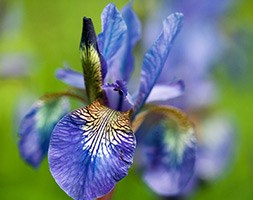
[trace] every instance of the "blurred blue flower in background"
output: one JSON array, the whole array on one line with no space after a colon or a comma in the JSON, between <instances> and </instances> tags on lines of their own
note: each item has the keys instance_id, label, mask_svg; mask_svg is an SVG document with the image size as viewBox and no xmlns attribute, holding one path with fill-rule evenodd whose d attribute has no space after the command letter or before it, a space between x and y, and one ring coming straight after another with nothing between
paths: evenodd
<instances>
[{"instance_id":1,"label":"blurred blue flower in background","mask_svg":"<svg viewBox=\"0 0 253 200\"><path fill-rule=\"evenodd\" d=\"M172 56L168 59L159 80L161 82L165 82L170 78L174 78L174 76L182 77L187 87L184 96L181 96L180 103L180 107L187 108L193 108L203 106L207 106L215 101L217 88L214 81L212 81L210 73L217 60L226 46L223 33L220 26L220 22L222 15L229 4L229 1L224 1L217 3L206 0L202 1L194 0L187 1L183 0L176 1L172 0L162 0L158 6L159 12L153 12L155 16L151 16L149 21L146 22L145 31L150 34L144 34L145 46L150 46L150 41L158 35L160 27L157 22L169 13L175 11L184 13L185 19L183 30L178 39L180 39L173 49L171 53Z\"/></svg>"},{"instance_id":2,"label":"blurred blue flower in background","mask_svg":"<svg viewBox=\"0 0 253 200\"><path fill-rule=\"evenodd\" d=\"M158 82L161 84L166 84L168 80L173 79L176 75L184 80L186 87L184 94L172 100L168 100L167 104L176 106L182 109L191 116L194 121L197 130L198 146L195 175L182 193L182 195L187 194L195 188L198 179L209 181L213 180L221 176L229 166L234 152L234 147L235 127L232 119L221 111L217 112L212 110L218 99L218 88L216 84L212 79L211 72L215 66L217 60L221 58L223 52L227 46L225 38L220 27L221 18L224 14L227 8L231 5L231 1L211 1L205 0L201 1L195 0L162 0L156 10L146 22L144 31L150 34L145 34L144 46L149 46L152 39L155 38L160 27L157 22L168 13L177 11L185 14L185 21L183 30L166 63ZM161 189L159 179L146 175L145 180L150 184ZM157 142L156 147L157 151L162 151L161 144L159 150L159 139L156 138ZM170 195L164 191L163 195ZM147 148L144 144L142 148Z\"/></svg>"},{"instance_id":3,"label":"blurred blue flower in background","mask_svg":"<svg viewBox=\"0 0 253 200\"><path fill-rule=\"evenodd\" d=\"M161 194L176 194L181 192L190 179L194 172L196 144L193 126L186 115L175 107L156 105L152 103L157 101L161 102L181 95L184 87L182 81L176 81L165 84L156 84L169 53L175 37L181 27L183 17L181 13L175 13L167 17L163 22L162 32L154 43L144 56L139 87L134 93L130 94L127 88L134 66L133 49L141 34L140 22L131 7L131 2L119 12L113 3L106 6L102 14L102 33L96 36L91 19L83 17L83 28L80 46L80 52L83 74L68 68L58 69L57 77L75 88L66 92L46 95L39 99L32 107L21 122L19 147L21 155L31 166L38 167L44 157L48 152L50 170L56 182L69 196L75 199L92 199L101 197L111 191L117 182L127 175L129 168L132 164L134 151L136 145L135 132L141 135L145 134L148 141L144 140L144 145L148 148L148 152L144 152L149 158L140 163L141 167L145 167L148 174L145 179L159 178L162 188L157 189L156 185L148 183L152 189ZM69 104L66 97L75 97L87 105L69 113ZM156 142L162 146L162 151L156 150Z\"/></svg>"},{"instance_id":4,"label":"blurred blue flower in background","mask_svg":"<svg viewBox=\"0 0 253 200\"><path fill-rule=\"evenodd\" d=\"M0 39L3 46L4 52L0 52L0 79L7 79L26 78L31 70L31 66L32 56L30 53L26 53L17 51L13 52L13 50L9 50L10 46L6 41L13 42L13 38L20 34L23 20L22 19L22 10L18 4L14 5L7 9L6 2L1 1L0 6ZM6 43L9 45L5 48Z\"/></svg>"}]
</instances>

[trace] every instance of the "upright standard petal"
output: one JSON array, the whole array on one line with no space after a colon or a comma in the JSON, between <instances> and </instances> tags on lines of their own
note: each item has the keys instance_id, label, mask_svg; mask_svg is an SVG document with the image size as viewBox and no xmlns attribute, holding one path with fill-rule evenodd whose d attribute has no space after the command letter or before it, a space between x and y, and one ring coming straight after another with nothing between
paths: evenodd
<instances>
[{"instance_id":1,"label":"upright standard petal","mask_svg":"<svg viewBox=\"0 0 253 200\"><path fill-rule=\"evenodd\" d=\"M56 71L56 77L60 80L69 85L80 89L84 89L85 87L84 82L84 78L82 74L69 68L61 68Z\"/></svg>"},{"instance_id":2,"label":"upright standard petal","mask_svg":"<svg viewBox=\"0 0 253 200\"><path fill-rule=\"evenodd\" d=\"M131 129L129 112L119 112L108 108L100 104L98 100L89 105L74 111L66 116L56 125L51 138L49 150L49 163L51 172L56 181L63 190L70 196L75 199L81 200L101 197L111 191L117 182L127 175L129 168L133 161L133 155L135 147L135 137Z\"/></svg>"},{"instance_id":3,"label":"upright standard petal","mask_svg":"<svg viewBox=\"0 0 253 200\"><path fill-rule=\"evenodd\" d=\"M196 139L194 135L194 130L192 125L184 114L180 111L174 108L168 107L156 107L154 106L138 116L142 118L145 117L145 120L136 133L138 145L136 155L137 161L143 174L143 178L147 185L157 193L161 195L176 195L183 191L192 176L194 172L194 168L196 152Z\"/></svg>"},{"instance_id":4,"label":"upright standard petal","mask_svg":"<svg viewBox=\"0 0 253 200\"><path fill-rule=\"evenodd\" d=\"M134 61L133 50L135 45L138 41L140 39L141 33L141 24L135 12L133 11L131 3L128 3L121 11L122 16L127 26L126 39L124 39L119 48L116 54L113 58L111 69L113 69L114 70L112 74L114 81L117 80L123 80L127 82L130 78L133 70L134 68ZM116 70L118 73L115 72L115 68Z\"/></svg>"},{"instance_id":5,"label":"upright standard petal","mask_svg":"<svg viewBox=\"0 0 253 200\"><path fill-rule=\"evenodd\" d=\"M127 4L121 11L122 16L127 26L127 30L128 40L131 46L133 47L140 38L141 36L141 23L136 14L132 8L132 4L131 2Z\"/></svg>"},{"instance_id":6,"label":"upright standard petal","mask_svg":"<svg viewBox=\"0 0 253 200\"><path fill-rule=\"evenodd\" d=\"M69 112L69 106L68 101L64 98L57 98L59 99L53 98L52 99L46 98L42 98L36 102L25 116L21 122L19 133L20 138L19 143L19 147L20 153L22 157L26 162L34 167L38 167L44 157L47 153L49 144L50 137L54 127L57 123L63 116Z\"/></svg>"},{"instance_id":7,"label":"upright standard petal","mask_svg":"<svg viewBox=\"0 0 253 200\"><path fill-rule=\"evenodd\" d=\"M107 5L104 10L101 16L102 20L102 31L98 36L98 43L101 53L107 62L108 67L108 71L109 77L112 77L112 72L113 74L111 67L113 66L112 62L114 61L114 56L121 47L123 43L125 43L127 31L127 27L121 15L117 9L114 4L110 3L112 4Z\"/></svg>"},{"instance_id":8,"label":"upright standard petal","mask_svg":"<svg viewBox=\"0 0 253 200\"><path fill-rule=\"evenodd\" d=\"M102 69L102 63L103 61L98 49L95 30L91 19L84 17L83 20L83 26L81 39L80 46L80 53L82 66L83 70L83 74L85 79L85 85L87 96L88 103L92 103L95 99L100 98L103 96L101 87L102 85L103 80Z\"/></svg>"},{"instance_id":9,"label":"upright standard petal","mask_svg":"<svg viewBox=\"0 0 253 200\"><path fill-rule=\"evenodd\" d=\"M180 13L175 13L167 17L167 18L163 23L163 30L157 41L153 45L147 52L144 57L144 59L141 74L140 86L138 94L136 98L135 107L135 114L141 108L148 97L159 76L167 58L174 40L181 27L183 19L183 15Z\"/></svg>"}]
</instances>

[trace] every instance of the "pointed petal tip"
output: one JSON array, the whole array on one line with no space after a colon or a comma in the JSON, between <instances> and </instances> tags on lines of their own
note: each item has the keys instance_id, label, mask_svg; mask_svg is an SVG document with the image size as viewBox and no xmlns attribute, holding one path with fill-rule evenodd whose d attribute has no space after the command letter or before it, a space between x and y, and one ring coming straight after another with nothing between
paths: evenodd
<instances>
[{"instance_id":1,"label":"pointed petal tip","mask_svg":"<svg viewBox=\"0 0 253 200\"><path fill-rule=\"evenodd\" d=\"M105 6L103 11L102 14L103 16L104 12L108 12L108 10L113 9L117 9L115 4L112 2L111 2Z\"/></svg>"},{"instance_id":2,"label":"pointed petal tip","mask_svg":"<svg viewBox=\"0 0 253 200\"><path fill-rule=\"evenodd\" d=\"M110 63L110 60L118 50L122 44L123 41L126 35L127 26L126 26L125 22L122 17L122 16L119 11L113 3L109 3L104 9L101 15L102 25L102 32L98 35L98 39L99 47L107 63Z\"/></svg>"},{"instance_id":3,"label":"pointed petal tip","mask_svg":"<svg viewBox=\"0 0 253 200\"><path fill-rule=\"evenodd\" d=\"M176 33L179 32L183 24L184 20L184 15L182 13L176 12L177 13L170 14L163 22L164 26L163 24L164 27L168 27L168 26L172 28L173 31L173 28Z\"/></svg>"},{"instance_id":4,"label":"pointed petal tip","mask_svg":"<svg viewBox=\"0 0 253 200\"><path fill-rule=\"evenodd\" d=\"M83 17L83 22L81 38L80 44L80 48L82 49L84 45L87 49L91 44L98 52L97 46L97 42L96 35L93 23L91 19L92 18Z\"/></svg>"}]
</instances>

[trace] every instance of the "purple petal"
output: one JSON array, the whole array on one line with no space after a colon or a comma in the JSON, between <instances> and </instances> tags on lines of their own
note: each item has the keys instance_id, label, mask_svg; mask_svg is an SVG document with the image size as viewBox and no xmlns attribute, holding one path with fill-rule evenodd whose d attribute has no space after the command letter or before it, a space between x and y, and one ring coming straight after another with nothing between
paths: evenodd
<instances>
[{"instance_id":1,"label":"purple petal","mask_svg":"<svg viewBox=\"0 0 253 200\"><path fill-rule=\"evenodd\" d=\"M60 80L69 85L77 88L84 89L85 87L84 82L84 78L82 74L69 68L59 68L61 69L57 69L56 73L56 77Z\"/></svg>"},{"instance_id":2,"label":"purple petal","mask_svg":"<svg viewBox=\"0 0 253 200\"><path fill-rule=\"evenodd\" d=\"M201 128L201 132L198 151L198 155L196 165L196 172L198 177L205 180L212 180L220 176L228 167L233 156L234 150L234 135L235 129L233 124L231 120L223 116L218 116L216 115L205 120L202 124Z\"/></svg>"},{"instance_id":3,"label":"purple petal","mask_svg":"<svg viewBox=\"0 0 253 200\"><path fill-rule=\"evenodd\" d=\"M167 196L170 195L176 195L182 193L189 182L194 173L194 168L196 149L196 141L192 126L186 129L181 127L179 123L174 120L174 117L168 118L169 117L164 118L161 114L155 114L149 115L136 133L138 145L136 155L137 161L143 174L143 178L147 185L158 194ZM158 111L162 113L162 110Z\"/></svg>"},{"instance_id":4,"label":"purple petal","mask_svg":"<svg viewBox=\"0 0 253 200\"><path fill-rule=\"evenodd\" d=\"M100 197L111 191L117 182L127 175L129 167L131 166L135 147L135 137L131 129L129 119L129 113L118 112L101 105L97 100L90 105L79 109L67 115L56 125L51 138L49 150L49 163L51 172L56 181L63 190L72 198L82 200Z\"/></svg>"},{"instance_id":5,"label":"purple petal","mask_svg":"<svg viewBox=\"0 0 253 200\"><path fill-rule=\"evenodd\" d=\"M131 101L130 95L127 91L126 82L120 81L115 81L117 82L113 84L109 84L105 85L102 87L104 92L105 92L107 99L107 104L109 108L120 111L125 111L130 110L133 106L132 102Z\"/></svg>"},{"instance_id":6,"label":"purple petal","mask_svg":"<svg viewBox=\"0 0 253 200\"><path fill-rule=\"evenodd\" d=\"M123 41L126 37L126 32L127 28L125 23L121 15L117 9L114 4L110 3L110 4L106 6L101 16L102 20L102 31L98 36L98 43L100 51L104 58L107 62L108 67L108 74L110 69L110 68L113 57L116 53L122 44Z\"/></svg>"},{"instance_id":7,"label":"purple petal","mask_svg":"<svg viewBox=\"0 0 253 200\"><path fill-rule=\"evenodd\" d=\"M166 84L156 84L153 88L147 100L146 101L147 103L152 102L159 102L164 101L180 96L184 91L184 86L185 88L183 81L178 81L173 83L165 85Z\"/></svg>"},{"instance_id":8,"label":"purple petal","mask_svg":"<svg viewBox=\"0 0 253 200\"><path fill-rule=\"evenodd\" d=\"M25 116L21 122L19 133L20 139L19 143L19 147L20 153L22 157L26 162L34 167L38 167L44 157L47 153L48 149L50 136L53 129L56 124L69 110L68 103L65 98L55 99L43 99L39 100L33 105L29 111Z\"/></svg>"},{"instance_id":9,"label":"purple petal","mask_svg":"<svg viewBox=\"0 0 253 200\"><path fill-rule=\"evenodd\" d=\"M135 106L135 113L139 110L145 102L157 80L164 65L170 51L173 42L175 37L179 31L182 25L183 17L182 13L174 13L168 17L163 23L163 30L157 41L153 45L147 52L144 57L143 65L141 75L141 79L139 91L136 101Z\"/></svg>"}]
</instances>

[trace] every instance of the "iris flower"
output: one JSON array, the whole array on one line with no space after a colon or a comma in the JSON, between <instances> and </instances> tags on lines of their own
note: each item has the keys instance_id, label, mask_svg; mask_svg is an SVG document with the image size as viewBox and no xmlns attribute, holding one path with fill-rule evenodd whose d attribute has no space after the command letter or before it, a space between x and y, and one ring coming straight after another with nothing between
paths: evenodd
<instances>
[{"instance_id":1,"label":"iris flower","mask_svg":"<svg viewBox=\"0 0 253 200\"><path fill-rule=\"evenodd\" d=\"M187 87L183 95L175 99L162 103L169 105L173 105L179 107L191 116L198 131L198 149L196 158L195 173L187 188L184 192L188 193L194 189L197 184L197 180L211 181L221 177L224 172L230 167L235 147L235 134L236 130L234 120L228 115L214 109L218 99L218 90L217 83L212 78L211 70L215 67L215 63L220 60L222 53L226 51L227 46L224 33L221 28L222 17L231 4L231 1L226 1L218 2L206 0L199 1L195 0L163 0L153 14L147 21L144 30L149 33L144 40L143 45L147 46L151 40L155 38L160 28L157 22L168 13L176 10L184 13L185 17L184 29L168 60L166 61L162 75L158 81L165 83L168 77L178 76L183 79ZM167 77L168 72L171 72Z\"/></svg>"},{"instance_id":2,"label":"iris flower","mask_svg":"<svg viewBox=\"0 0 253 200\"><path fill-rule=\"evenodd\" d=\"M129 169L133 162L134 151L136 147L136 134L140 126L145 127L148 134L150 148L144 153L152 160L156 153L162 153L156 161L158 165L146 165L146 174L155 176L163 182L168 192L176 193L183 189L193 174L195 158L195 139L193 126L186 115L177 108L152 104L153 101L159 100L163 101L181 94L183 88L181 80L167 85L157 85L156 82L167 58L174 40L182 25L183 15L179 13L175 13L167 17L163 22L163 28L161 34L144 56L139 85L134 93L130 93L127 88L133 71L134 63L133 49L136 43L140 38L140 23L129 3L119 12L114 4L107 5L102 14L102 33L96 36L91 19L84 17L80 48L80 54L83 74L66 67L57 71L57 77L75 88L75 90L43 96L40 100L36 102L21 123L19 148L22 157L36 168L47 153L51 173L58 185L73 199L92 199L101 197L111 191L117 182L127 175ZM85 106L68 113L68 104L65 97L75 97L82 101ZM164 147L164 152L159 152L153 146L157 135L162 136L163 140L159 141ZM154 189L153 185L148 185Z\"/></svg>"}]
</instances>

